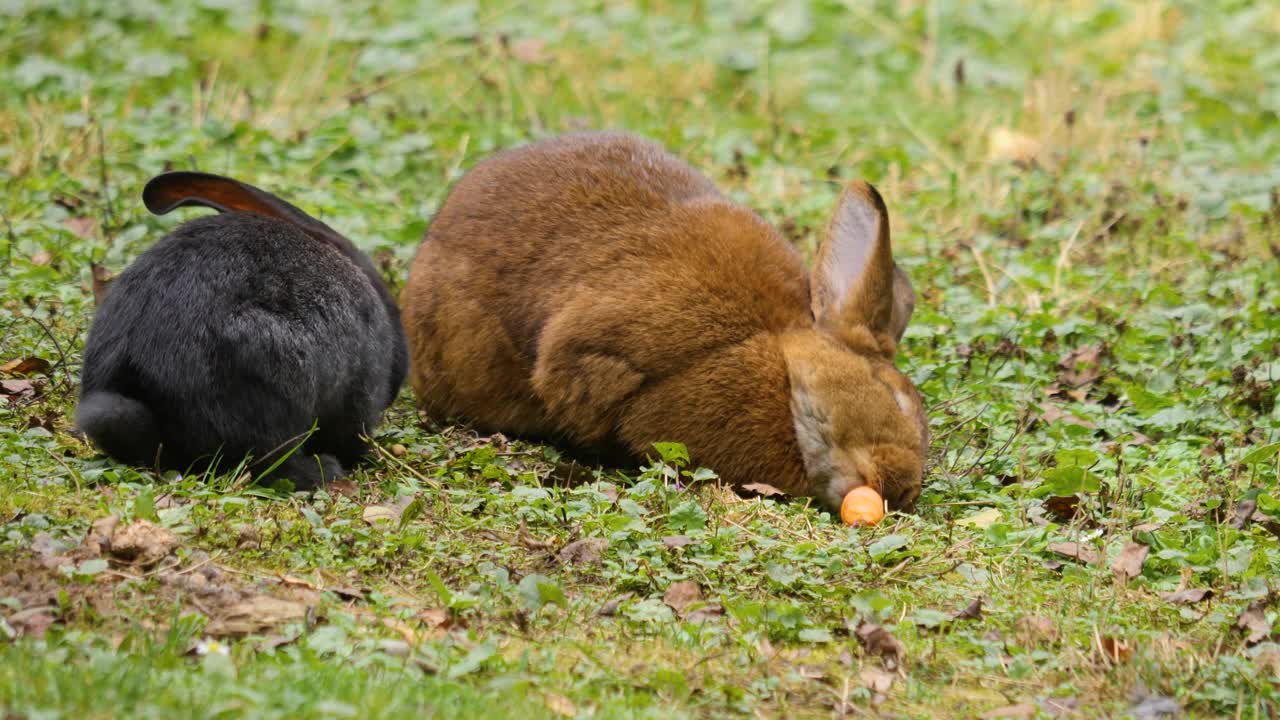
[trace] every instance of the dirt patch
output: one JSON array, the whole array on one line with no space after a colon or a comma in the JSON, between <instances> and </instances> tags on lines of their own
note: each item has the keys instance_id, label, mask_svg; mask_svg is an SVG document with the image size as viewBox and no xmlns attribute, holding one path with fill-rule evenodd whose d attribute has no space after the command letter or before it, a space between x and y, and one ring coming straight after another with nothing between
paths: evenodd
<instances>
[{"instance_id":1,"label":"dirt patch","mask_svg":"<svg viewBox=\"0 0 1280 720\"><path fill-rule=\"evenodd\" d=\"M13 635L40 637L54 624L110 624L115 617L129 624L164 628L175 605L206 617L205 634L216 637L231 637L264 632L276 626L309 618L321 601L321 592L276 578L247 578L214 562L207 554L198 551L178 556L181 539L166 529L141 521L125 525L110 517L97 521L78 546L64 550L46 536L36 536L27 552L0 559L0 615Z\"/></svg>"}]
</instances>

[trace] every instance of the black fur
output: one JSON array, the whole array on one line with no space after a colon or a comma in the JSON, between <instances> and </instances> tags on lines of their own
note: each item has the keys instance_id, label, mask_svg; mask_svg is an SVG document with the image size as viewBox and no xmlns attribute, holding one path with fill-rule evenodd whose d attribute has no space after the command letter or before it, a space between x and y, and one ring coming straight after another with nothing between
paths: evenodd
<instances>
[{"instance_id":1,"label":"black fur","mask_svg":"<svg viewBox=\"0 0 1280 720\"><path fill-rule=\"evenodd\" d=\"M342 475L368 449L358 436L372 431L402 385L407 367L407 351L396 305L367 257L334 231L267 193L237 183L238 189L260 193L270 213L232 211L186 222L142 255L113 282L95 318L85 348L77 425L106 453L125 463L171 469L203 468L216 458L226 470L250 454L259 473L297 445L315 425L315 433L275 471L304 488ZM198 199L157 207L148 196L148 206L160 213L182 204L223 205Z\"/></svg>"}]
</instances>

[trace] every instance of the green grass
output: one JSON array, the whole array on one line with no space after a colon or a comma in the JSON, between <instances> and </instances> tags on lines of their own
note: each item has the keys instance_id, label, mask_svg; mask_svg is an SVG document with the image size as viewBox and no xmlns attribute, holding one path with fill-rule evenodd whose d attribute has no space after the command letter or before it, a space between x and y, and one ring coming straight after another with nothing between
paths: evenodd
<instances>
[{"instance_id":1,"label":"green grass","mask_svg":"<svg viewBox=\"0 0 1280 720\"><path fill-rule=\"evenodd\" d=\"M507 2L107 3L20 0L0 4L0 363L33 356L50 364L32 378L4 375L0 432L0 709L21 717L198 716L202 717L779 716L971 717L1003 707L1021 718L1063 702L1085 717L1139 716L1163 697L1192 717L1271 717L1280 711L1280 645L1251 641L1236 620L1251 602L1278 628L1280 560L1280 408L1280 8L1268 3L1181 0L1036 2L553 2ZM282 194L353 238L398 286L427 223L453 180L490 151L566 130L619 127L659 139L811 252L843 179L872 180L890 203L897 256L921 295L899 362L928 400L935 443L918 513L892 516L874 530L848 529L802 503L742 498L714 485L678 487L672 457L568 489L550 480L555 450L423 422L406 388L376 439L384 452L345 487L309 496L252 488L237 477L159 477L105 462L70 431L82 345L93 311L90 264L116 272L184 217L151 218L139 202L142 183L167 166L229 173ZM147 571L87 560L40 568L38 552L77 546L94 520L149 518L179 534L176 567ZM225 611L182 579L218 567L215 585L297 600L309 611L200 655ZM882 623L904 646L898 666L859 645L858 620ZM682 619L662 599L670 585L695 580L707 605ZM1151 548L1137 578L1120 582L1109 566L1131 540ZM584 537L604 540L599 559L560 562L562 547ZM1048 548L1075 541L1101 558L1084 565ZM1161 595L1185 587L1212 590L1200 603L1176 604ZM370 505L403 510L399 521L367 523ZM23 628L33 607L54 622L43 633ZM948 621L981 595L981 617Z\"/></svg>"}]
</instances>

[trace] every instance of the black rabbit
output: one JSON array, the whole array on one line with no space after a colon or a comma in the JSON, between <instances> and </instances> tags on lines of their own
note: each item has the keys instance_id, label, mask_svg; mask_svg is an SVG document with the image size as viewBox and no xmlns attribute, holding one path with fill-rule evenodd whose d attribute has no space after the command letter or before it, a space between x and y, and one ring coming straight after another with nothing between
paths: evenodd
<instances>
[{"instance_id":1,"label":"black rabbit","mask_svg":"<svg viewBox=\"0 0 1280 720\"><path fill-rule=\"evenodd\" d=\"M184 205L206 206L223 212L184 223L139 257L111 285L93 323L85 348L77 426L101 449L123 463L180 470L202 468L217 460L226 469L251 454L258 474L280 461L275 473L306 489L341 475L368 450L360 435L371 431L398 392L407 370L407 351L396 304L368 257L336 231L274 195L228 178L193 172L173 172L154 177L143 190L144 205L158 216Z\"/></svg>"}]
</instances>

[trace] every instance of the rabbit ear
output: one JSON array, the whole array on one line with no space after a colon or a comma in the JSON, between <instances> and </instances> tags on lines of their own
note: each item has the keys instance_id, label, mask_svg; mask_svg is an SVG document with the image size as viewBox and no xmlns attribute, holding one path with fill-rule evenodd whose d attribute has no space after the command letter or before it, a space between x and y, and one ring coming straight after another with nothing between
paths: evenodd
<instances>
[{"instance_id":1,"label":"rabbit ear","mask_svg":"<svg viewBox=\"0 0 1280 720\"><path fill-rule=\"evenodd\" d=\"M892 257L887 210L879 193L868 183L856 181L847 185L836 205L812 273L812 309L817 325L838 332L861 326L879 334L891 334L897 338L905 327L915 300L909 281L896 269ZM898 303L899 288L906 288Z\"/></svg>"},{"instance_id":2,"label":"rabbit ear","mask_svg":"<svg viewBox=\"0 0 1280 720\"><path fill-rule=\"evenodd\" d=\"M179 207L191 205L209 207L222 212L248 212L276 218L295 224L310 234L345 246L348 242L333 229L294 206L270 193L241 182L213 174L180 171L161 174L148 182L143 191L143 200L148 210L157 215L163 215Z\"/></svg>"}]
</instances>

